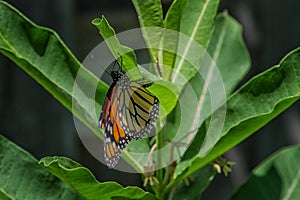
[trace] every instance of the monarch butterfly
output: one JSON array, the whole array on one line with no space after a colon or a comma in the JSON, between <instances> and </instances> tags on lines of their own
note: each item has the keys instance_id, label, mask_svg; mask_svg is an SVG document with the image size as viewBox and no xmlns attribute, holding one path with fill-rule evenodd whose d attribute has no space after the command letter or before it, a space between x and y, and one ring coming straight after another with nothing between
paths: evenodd
<instances>
[{"instance_id":1,"label":"monarch butterfly","mask_svg":"<svg viewBox=\"0 0 300 200\"><path fill-rule=\"evenodd\" d=\"M155 132L154 123L158 117L159 109L159 100L145 88L152 84L145 84L139 80L135 81L131 81L127 75L122 71L112 71L111 74L113 81L106 95L100 116L99 123L99 128L104 128L104 156L107 166L111 168L115 167L120 157L121 152L132 139L139 139L150 134L153 130Z\"/></svg>"}]
</instances>

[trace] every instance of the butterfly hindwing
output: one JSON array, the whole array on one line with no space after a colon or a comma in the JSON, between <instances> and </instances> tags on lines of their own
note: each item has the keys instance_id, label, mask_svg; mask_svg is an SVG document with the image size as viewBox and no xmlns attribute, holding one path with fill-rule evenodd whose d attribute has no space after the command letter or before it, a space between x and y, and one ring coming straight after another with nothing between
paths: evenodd
<instances>
[{"instance_id":1,"label":"butterfly hindwing","mask_svg":"<svg viewBox=\"0 0 300 200\"><path fill-rule=\"evenodd\" d=\"M157 98L153 95L142 85L138 82L134 81L121 81L119 86L125 88L120 91L120 107L119 107L121 115L121 124L125 131L134 139L139 139L149 135L155 129L154 124L158 116L159 106L159 102ZM128 79L128 76L123 78Z\"/></svg>"}]
</instances>

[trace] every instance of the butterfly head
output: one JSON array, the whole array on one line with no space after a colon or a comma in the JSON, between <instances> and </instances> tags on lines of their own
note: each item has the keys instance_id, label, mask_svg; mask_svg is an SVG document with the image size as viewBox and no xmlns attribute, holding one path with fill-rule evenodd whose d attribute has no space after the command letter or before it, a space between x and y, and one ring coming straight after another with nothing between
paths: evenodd
<instances>
[{"instance_id":1,"label":"butterfly head","mask_svg":"<svg viewBox=\"0 0 300 200\"><path fill-rule=\"evenodd\" d=\"M114 82L118 82L117 81L124 76L124 74L118 71L112 71L111 74L111 76Z\"/></svg>"}]
</instances>

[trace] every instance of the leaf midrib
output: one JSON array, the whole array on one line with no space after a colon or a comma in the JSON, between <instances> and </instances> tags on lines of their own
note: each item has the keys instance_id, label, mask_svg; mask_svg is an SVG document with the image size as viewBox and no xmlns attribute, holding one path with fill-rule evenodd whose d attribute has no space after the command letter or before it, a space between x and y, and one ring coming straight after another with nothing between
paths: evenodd
<instances>
[{"instance_id":1,"label":"leaf midrib","mask_svg":"<svg viewBox=\"0 0 300 200\"><path fill-rule=\"evenodd\" d=\"M210 63L209 70L206 77L205 82L207 82L207 84L203 84L202 90L197 106L196 111L194 115L194 120L192 124L191 128L189 132L191 133L198 128L197 126L199 121L200 114L203 107L204 102L207 92L208 87L205 85L209 85L210 81L212 77L212 74L215 68L215 66L220 55L220 51L222 46L223 45L226 31L226 25L224 25L221 30L220 34L215 51L215 52L213 55L213 57ZM191 137L192 135L190 134L188 141L188 144L192 141L193 137Z\"/></svg>"},{"instance_id":2,"label":"leaf midrib","mask_svg":"<svg viewBox=\"0 0 300 200\"><path fill-rule=\"evenodd\" d=\"M204 4L203 8L197 20L191 35L189 38L188 42L185 49L184 50L183 55L182 55L178 65L177 66L174 71L174 75L172 77L172 82L174 83L184 62L184 58L185 58L188 52L197 32L198 28L199 27L205 12L206 12L208 4L209 4L210 0L207 0Z\"/></svg>"},{"instance_id":3,"label":"leaf midrib","mask_svg":"<svg viewBox=\"0 0 300 200\"><path fill-rule=\"evenodd\" d=\"M23 59L23 57L21 55L13 46L4 36L2 33L3 32L0 32L0 36L2 39L2 41L4 41L6 45L10 48L10 51L19 58ZM5 49L8 50L9 50L9 49ZM4 49L3 47L2 49Z\"/></svg>"},{"instance_id":4,"label":"leaf midrib","mask_svg":"<svg viewBox=\"0 0 300 200\"><path fill-rule=\"evenodd\" d=\"M297 183L299 183L300 179L300 167L297 172L297 174L288 188L288 189L285 195L282 199L285 200L289 200L294 191L296 187Z\"/></svg>"}]
</instances>

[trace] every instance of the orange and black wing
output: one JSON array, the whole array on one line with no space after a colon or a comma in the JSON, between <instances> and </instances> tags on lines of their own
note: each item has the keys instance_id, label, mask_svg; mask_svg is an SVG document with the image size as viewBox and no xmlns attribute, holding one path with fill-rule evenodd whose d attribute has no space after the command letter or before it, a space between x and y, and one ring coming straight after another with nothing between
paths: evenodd
<instances>
[{"instance_id":1,"label":"orange and black wing","mask_svg":"<svg viewBox=\"0 0 300 200\"><path fill-rule=\"evenodd\" d=\"M157 98L147 90L145 85L137 81L130 81L128 77L124 74L122 76L115 71L112 75L114 81L107 94L103 106L99 123L99 128L104 128L104 144L105 160L108 166L112 168L116 165L120 157L121 152L132 139L138 139L148 135L153 132L155 133L155 122L158 117L159 107L159 102Z\"/></svg>"},{"instance_id":2,"label":"orange and black wing","mask_svg":"<svg viewBox=\"0 0 300 200\"><path fill-rule=\"evenodd\" d=\"M120 157L121 151L128 144L131 139L125 132L120 123L120 117L118 109L119 105L118 104L118 96L117 96L119 88L115 83L110 88L107 94L103 105L102 112L100 117L99 128L104 128L104 155L105 161L108 167L113 168L117 163Z\"/></svg>"},{"instance_id":3,"label":"orange and black wing","mask_svg":"<svg viewBox=\"0 0 300 200\"><path fill-rule=\"evenodd\" d=\"M125 88L118 91L119 101L119 109L121 126L122 126L126 134L128 134L131 138L135 139L139 139L145 136L149 136L151 133L155 133L155 121L157 120L159 111L159 103L158 99L145 88L145 86L136 81L130 81Z\"/></svg>"}]
</instances>

